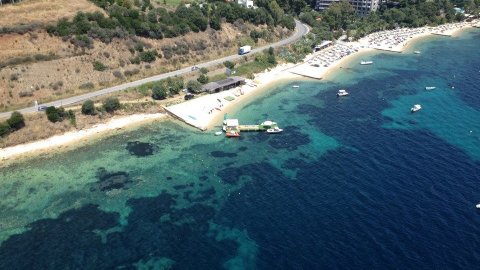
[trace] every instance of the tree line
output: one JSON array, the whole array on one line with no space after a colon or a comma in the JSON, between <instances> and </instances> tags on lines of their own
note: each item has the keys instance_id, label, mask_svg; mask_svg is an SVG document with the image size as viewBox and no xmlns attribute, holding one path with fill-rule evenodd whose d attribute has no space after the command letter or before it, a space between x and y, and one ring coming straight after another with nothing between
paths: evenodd
<instances>
[{"instance_id":1,"label":"tree line","mask_svg":"<svg viewBox=\"0 0 480 270\"><path fill-rule=\"evenodd\" d=\"M22 1L20 0L15 0L17 1L13 0L0 0L0 5L7 4L12 4L17 3Z\"/></svg>"},{"instance_id":2,"label":"tree line","mask_svg":"<svg viewBox=\"0 0 480 270\"><path fill-rule=\"evenodd\" d=\"M418 27L428 25L433 26L451 22L460 21L464 19L463 14L455 12L453 3L449 0L435 0L431 1L421 0L401 0L393 6L382 5L377 12L372 12L365 16L358 16L354 8L346 1L342 1L337 3L333 3L328 9L323 12L310 11L302 12L299 17L304 22L312 26L312 33L315 37L315 42L318 43L322 40L330 40L338 37L345 33L350 37L356 40L370 33L383 30L394 29L398 27ZM479 6L475 2L480 2L480 0L466 0L464 5L473 6Z\"/></svg>"},{"instance_id":3,"label":"tree line","mask_svg":"<svg viewBox=\"0 0 480 270\"><path fill-rule=\"evenodd\" d=\"M87 48L92 44L89 39L98 39L106 43L110 42L113 38L124 38L132 35L156 39L171 38L184 35L191 32L202 32L210 28L220 30L224 21L232 23L240 19L256 25L266 24L270 26L275 26L279 25L293 30L295 26L293 17L285 13L275 0L266 2L256 9L249 9L235 3L227 2L209 2L200 4L194 3L190 5L180 4L173 12L162 8L154 8L149 0L138 0L134 1L120 0L91 0L98 6L105 10L107 16L100 12L85 13L80 12L71 20L64 18L58 21L56 25L51 25L46 29L49 33L59 36L70 38L80 44L85 44Z\"/></svg>"}]
</instances>

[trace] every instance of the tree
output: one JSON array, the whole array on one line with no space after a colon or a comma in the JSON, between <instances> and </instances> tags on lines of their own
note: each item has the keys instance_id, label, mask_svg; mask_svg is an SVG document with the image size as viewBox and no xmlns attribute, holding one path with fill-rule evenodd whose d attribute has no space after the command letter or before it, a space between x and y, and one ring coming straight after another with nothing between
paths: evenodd
<instances>
[{"instance_id":1,"label":"tree","mask_svg":"<svg viewBox=\"0 0 480 270\"><path fill-rule=\"evenodd\" d=\"M194 80L190 80L187 84L187 89L191 92L196 93L200 93L202 90L202 86L199 82Z\"/></svg>"},{"instance_id":2,"label":"tree","mask_svg":"<svg viewBox=\"0 0 480 270\"><path fill-rule=\"evenodd\" d=\"M11 130L10 131L10 127L7 123L3 122L4 123L0 123L0 137L3 137L9 134Z\"/></svg>"},{"instance_id":3,"label":"tree","mask_svg":"<svg viewBox=\"0 0 480 270\"><path fill-rule=\"evenodd\" d=\"M99 61L95 61L93 64L93 66L94 70L99 71L103 71L107 69L107 68L104 64Z\"/></svg>"},{"instance_id":4,"label":"tree","mask_svg":"<svg viewBox=\"0 0 480 270\"><path fill-rule=\"evenodd\" d=\"M199 70L201 74L207 74L208 73L208 69L204 67L201 67L203 68L199 68L201 69Z\"/></svg>"},{"instance_id":5,"label":"tree","mask_svg":"<svg viewBox=\"0 0 480 270\"><path fill-rule=\"evenodd\" d=\"M103 107L107 112L112 113L117 110L120 109L121 104L120 103L118 99L119 98L114 97L110 97L103 101Z\"/></svg>"},{"instance_id":6,"label":"tree","mask_svg":"<svg viewBox=\"0 0 480 270\"><path fill-rule=\"evenodd\" d=\"M167 98L168 96L168 90L162 85L158 84L154 86L152 90L152 98L156 100L162 100Z\"/></svg>"},{"instance_id":7,"label":"tree","mask_svg":"<svg viewBox=\"0 0 480 270\"><path fill-rule=\"evenodd\" d=\"M14 130L18 130L24 127L25 125L24 119L23 115L19 112L16 111L12 113L10 117L7 121L7 123L10 127L10 128Z\"/></svg>"},{"instance_id":8,"label":"tree","mask_svg":"<svg viewBox=\"0 0 480 270\"><path fill-rule=\"evenodd\" d=\"M63 121L64 112L65 112L63 108L58 108L58 109L53 106L51 106L46 109L46 114L49 121L54 123Z\"/></svg>"},{"instance_id":9,"label":"tree","mask_svg":"<svg viewBox=\"0 0 480 270\"><path fill-rule=\"evenodd\" d=\"M197 79L198 82L202 84L204 84L208 83L209 79L209 77L207 75L203 74L201 74Z\"/></svg>"},{"instance_id":10,"label":"tree","mask_svg":"<svg viewBox=\"0 0 480 270\"><path fill-rule=\"evenodd\" d=\"M85 115L95 115L96 113L94 102L91 100L86 100L82 105L81 109L81 113Z\"/></svg>"},{"instance_id":11,"label":"tree","mask_svg":"<svg viewBox=\"0 0 480 270\"><path fill-rule=\"evenodd\" d=\"M234 69L235 63L234 63L230 61L225 61L223 64L225 67L231 70Z\"/></svg>"},{"instance_id":12,"label":"tree","mask_svg":"<svg viewBox=\"0 0 480 270\"><path fill-rule=\"evenodd\" d=\"M157 53L154 51L145 51L140 53L140 59L141 61L150 63L155 61L157 56Z\"/></svg>"}]
</instances>

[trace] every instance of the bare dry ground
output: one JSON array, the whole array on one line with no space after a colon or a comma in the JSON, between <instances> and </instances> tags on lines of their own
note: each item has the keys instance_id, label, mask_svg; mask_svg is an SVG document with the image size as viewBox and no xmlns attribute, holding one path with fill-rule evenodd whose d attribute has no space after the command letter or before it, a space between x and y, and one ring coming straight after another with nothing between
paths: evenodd
<instances>
[{"instance_id":1,"label":"bare dry ground","mask_svg":"<svg viewBox=\"0 0 480 270\"><path fill-rule=\"evenodd\" d=\"M15 4L6 4L0 7L0 27L14 28L23 25L43 25L56 22L63 17L72 17L79 11L89 12L98 11L103 11L88 0L25 0Z\"/></svg>"},{"instance_id":2,"label":"bare dry ground","mask_svg":"<svg viewBox=\"0 0 480 270\"><path fill-rule=\"evenodd\" d=\"M25 34L8 34L0 35L0 112L33 105L34 99L41 103L94 90L177 69L183 67L228 55L234 54L243 40L254 26L239 22L234 25L230 24L224 24L221 31L208 30L202 33L190 33L185 36L171 39L156 40L140 38L145 43L148 50L156 50L162 57L151 63L132 64L131 60L135 56L130 52L135 43L130 39L115 39L110 45L95 41L93 49L84 49L76 47L68 41L64 41L57 37L50 36L43 30L39 30ZM164 46L169 46L173 48L184 46L188 47L188 53L174 53L169 59L163 50ZM288 35L288 31L279 28L269 32L269 43ZM95 71L92 64L96 61L100 61L108 67L106 71ZM260 40L258 46L268 43L264 40ZM81 87L87 84L94 87Z\"/></svg>"}]
</instances>

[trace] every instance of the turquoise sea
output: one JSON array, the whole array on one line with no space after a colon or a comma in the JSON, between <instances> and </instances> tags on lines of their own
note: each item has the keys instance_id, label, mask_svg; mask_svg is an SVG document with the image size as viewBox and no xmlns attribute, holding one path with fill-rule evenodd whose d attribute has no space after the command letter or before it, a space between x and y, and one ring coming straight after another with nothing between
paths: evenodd
<instances>
[{"instance_id":1,"label":"turquoise sea","mask_svg":"<svg viewBox=\"0 0 480 270\"><path fill-rule=\"evenodd\" d=\"M216 130L202 133L174 120L140 127L55 156L39 156L0 170L0 269L477 269L480 262L480 211L474 207L480 200L480 39L480 30L467 30L457 37L433 37L417 42L406 53L376 53L369 55L374 65L361 67L355 60L324 81L295 81L281 84L228 114L246 123L258 123L268 119L276 121L285 131L281 134L245 133L239 138L231 139L212 135ZM335 96L337 90L344 88L350 92L350 96L341 99ZM413 115L409 109L416 103L424 108ZM437 86L433 91L426 91L425 86Z\"/></svg>"}]
</instances>

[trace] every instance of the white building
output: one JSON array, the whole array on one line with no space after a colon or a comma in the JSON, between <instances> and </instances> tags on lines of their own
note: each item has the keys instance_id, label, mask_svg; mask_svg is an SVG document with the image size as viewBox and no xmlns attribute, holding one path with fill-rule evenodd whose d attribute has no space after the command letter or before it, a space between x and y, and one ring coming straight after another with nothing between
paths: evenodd
<instances>
[{"instance_id":1,"label":"white building","mask_svg":"<svg viewBox=\"0 0 480 270\"><path fill-rule=\"evenodd\" d=\"M379 6L382 1L383 0L348 0L351 5L356 9L357 13L362 14L367 14L371 11L376 11L379 7ZM332 3L336 2L340 2L340 0L316 0L316 4L315 9L318 10L324 10L328 8Z\"/></svg>"},{"instance_id":2,"label":"white building","mask_svg":"<svg viewBox=\"0 0 480 270\"><path fill-rule=\"evenodd\" d=\"M252 0L238 0L237 2L238 4L243 6L247 8L253 8L254 6L254 4Z\"/></svg>"}]
</instances>

